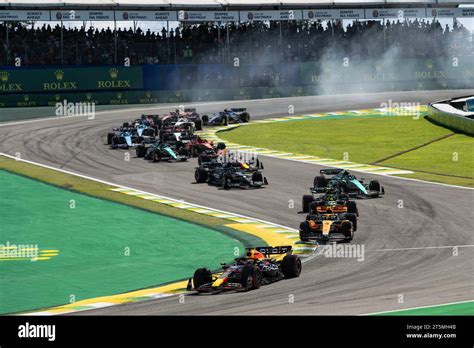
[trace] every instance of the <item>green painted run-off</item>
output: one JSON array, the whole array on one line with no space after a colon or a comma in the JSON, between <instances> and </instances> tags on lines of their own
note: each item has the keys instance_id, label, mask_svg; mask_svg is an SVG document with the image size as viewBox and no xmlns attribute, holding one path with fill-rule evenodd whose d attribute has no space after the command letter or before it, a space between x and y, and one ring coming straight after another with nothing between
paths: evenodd
<instances>
[{"instance_id":1,"label":"green painted run-off","mask_svg":"<svg viewBox=\"0 0 474 348\"><path fill-rule=\"evenodd\" d=\"M123 205L87 196L12 174L0 170L0 244L37 244L40 249L59 249L59 255L44 261L0 261L0 313L9 313L36 309L69 303L72 297L77 301L95 297L115 294L152 286L190 277L196 268L206 266L216 270L221 262L232 260L235 246L243 253L243 246L240 242L221 233L204 227ZM130 255L125 255L129 249Z\"/></svg>"},{"instance_id":2,"label":"green painted run-off","mask_svg":"<svg viewBox=\"0 0 474 348\"><path fill-rule=\"evenodd\" d=\"M401 316L406 316L410 315L417 316L421 316L428 315L426 316L449 315L455 315L474 316L474 301L469 301L469 302L441 305L422 308L402 310L400 311L389 312L378 314L378 315Z\"/></svg>"}]
</instances>

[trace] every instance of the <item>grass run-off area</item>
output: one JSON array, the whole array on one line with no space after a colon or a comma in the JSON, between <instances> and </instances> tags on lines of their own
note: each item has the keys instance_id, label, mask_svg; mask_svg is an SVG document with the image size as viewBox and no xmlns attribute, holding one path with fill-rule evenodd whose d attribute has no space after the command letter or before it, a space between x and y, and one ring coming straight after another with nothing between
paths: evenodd
<instances>
[{"instance_id":1,"label":"grass run-off area","mask_svg":"<svg viewBox=\"0 0 474 348\"><path fill-rule=\"evenodd\" d=\"M407 316L414 315L412 316L445 315L461 315L470 316L474 315L474 301L468 301L459 303L442 305L413 309L382 313L378 314L380 316Z\"/></svg>"},{"instance_id":2,"label":"grass run-off area","mask_svg":"<svg viewBox=\"0 0 474 348\"><path fill-rule=\"evenodd\" d=\"M244 245L259 243L246 236L223 226L223 220L209 217L110 191L109 186L82 178L17 161L0 156L0 205L2 249L0 260L0 314L25 311L64 304L89 298L115 294L158 285L190 277L197 267L207 266L212 269L218 269L222 261L229 261L235 256L236 246L242 253ZM37 245L41 252L39 261L16 259L4 253L7 241L11 244Z\"/></svg>"},{"instance_id":3,"label":"grass run-off area","mask_svg":"<svg viewBox=\"0 0 474 348\"><path fill-rule=\"evenodd\" d=\"M220 138L238 144L265 148L282 151L365 164L373 164L411 170L417 173L404 176L430 181L474 187L474 138L463 134L456 134L441 140L436 140L442 137L451 134L451 130L435 125L421 117L417 119L407 116L394 116L392 117L360 117L329 119L319 118L307 120L248 125L219 133ZM419 145L426 145L416 149Z\"/></svg>"}]
</instances>

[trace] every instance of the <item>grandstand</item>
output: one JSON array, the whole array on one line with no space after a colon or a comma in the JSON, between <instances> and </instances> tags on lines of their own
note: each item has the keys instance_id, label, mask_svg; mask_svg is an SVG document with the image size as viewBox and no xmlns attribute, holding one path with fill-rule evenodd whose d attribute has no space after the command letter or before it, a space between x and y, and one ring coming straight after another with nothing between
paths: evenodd
<instances>
[{"instance_id":1,"label":"grandstand","mask_svg":"<svg viewBox=\"0 0 474 348\"><path fill-rule=\"evenodd\" d=\"M229 41L223 34L226 30L225 25L207 22L198 24L182 25L168 30L164 26L161 31L155 32L140 29L119 29L115 32L109 28L95 29L91 27L79 27L61 30L59 23L52 27L49 23L36 28L25 22L3 23L0 27L2 33L9 31L8 42L3 34L0 40L1 47L0 58L2 65L13 65L17 57L21 58L23 66L40 65L87 65L116 64L129 57L132 64L227 64L232 57L239 57L250 65L258 62L262 55L269 57L268 61L274 64L315 61L319 59L327 47L344 56L352 54L363 59L377 58L384 54L389 46L399 47L401 56L408 58L446 57L450 55L465 56L473 56L472 34L463 25L456 22L451 28L447 25L443 28L439 22L422 19L404 20L395 19L384 21L354 21L344 28L341 21L327 23L296 21L286 22L280 28L280 22L246 22L229 24ZM114 41L117 37L116 54Z\"/></svg>"},{"instance_id":2,"label":"grandstand","mask_svg":"<svg viewBox=\"0 0 474 348\"><path fill-rule=\"evenodd\" d=\"M4 84L13 81L19 70L51 67L55 73L57 67L82 69L79 74L88 74L85 67L137 67L140 78L127 89L107 88L100 91L145 92L147 96L157 91L172 91L173 99L195 99L194 93L180 92L195 89L208 89L199 100L217 97L212 89L235 89L224 97L241 98L329 93L346 88L346 92L358 91L462 87L472 84L474 47L473 38L474 8L461 6L470 1L385 1L339 2L295 0L282 2L266 1L251 3L235 0L223 2L207 1L138 1L106 0L93 2L86 0L61 1L9 0L0 3L0 65L4 71L2 92L11 94L17 91ZM59 85L58 89L33 88L21 90L28 93L63 92L96 92L96 88L87 84L74 90L66 90ZM141 100L162 100L161 97L142 97ZM348 82L357 86L347 90ZM252 88L268 88L258 92Z\"/></svg>"}]
</instances>

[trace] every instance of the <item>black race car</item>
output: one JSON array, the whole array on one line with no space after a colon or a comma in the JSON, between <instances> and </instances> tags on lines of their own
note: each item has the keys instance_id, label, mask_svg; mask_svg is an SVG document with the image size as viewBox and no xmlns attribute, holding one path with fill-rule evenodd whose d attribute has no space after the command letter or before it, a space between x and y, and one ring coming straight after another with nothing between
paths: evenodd
<instances>
[{"instance_id":1,"label":"black race car","mask_svg":"<svg viewBox=\"0 0 474 348\"><path fill-rule=\"evenodd\" d=\"M181 161L186 161L189 157L189 153L186 149L183 144L177 144L173 146L162 142L158 141L153 143L147 144L143 143L136 147L136 151L137 157L144 157L144 159L149 160L155 162L159 162L163 160L170 161L170 160Z\"/></svg>"},{"instance_id":2,"label":"black race car","mask_svg":"<svg viewBox=\"0 0 474 348\"><path fill-rule=\"evenodd\" d=\"M259 161L257 166L253 166L243 162L238 161L222 162L217 158L213 158L205 157L206 161L201 161L201 166L196 168L195 173L195 179L197 183L204 183L206 182L211 185L219 186L225 189L236 188L259 188L264 185L268 185L268 180L263 175L259 169L263 169L263 165Z\"/></svg>"},{"instance_id":3,"label":"black race car","mask_svg":"<svg viewBox=\"0 0 474 348\"><path fill-rule=\"evenodd\" d=\"M312 189L313 193L318 192L324 192L329 188L333 189L339 193L346 194L351 197L366 198L375 198L385 194L384 187L376 180L372 180L368 183L364 183L364 178L357 179L356 176L343 169L323 169L319 171L321 175L314 178L314 186ZM324 175L330 176L328 178Z\"/></svg>"},{"instance_id":4,"label":"black race car","mask_svg":"<svg viewBox=\"0 0 474 348\"><path fill-rule=\"evenodd\" d=\"M301 274L302 265L301 261L297 256L292 254L292 250L291 246L281 246L277 247L266 247L248 248L244 257L236 258L231 264L223 264L223 273L214 276L208 268L200 268L196 270L192 279L189 279L187 289L189 291L196 291L200 293L211 293L213 294L229 290L246 291L253 289L257 289L262 285L278 281L287 278L292 278L297 277ZM280 255L280 259L272 258L271 255ZM281 255L286 255L282 258L281 259Z\"/></svg>"},{"instance_id":5,"label":"black race car","mask_svg":"<svg viewBox=\"0 0 474 348\"><path fill-rule=\"evenodd\" d=\"M158 129L154 124L152 119L147 116L143 115L141 119L137 119L133 121L129 122L124 122L121 127L113 128L112 132L107 133L107 144L110 145L126 143L126 139L120 139L124 133L128 133L132 137L136 137L136 143L142 142L141 141L146 138L151 138L155 137L158 133Z\"/></svg>"},{"instance_id":6,"label":"black race car","mask_svg":"<svg viewBox=\"0 0 474 348\"><path fill-rule=\"evenodd\" d=\"M350 200L348 194L340 193L332 187L327 187L325 194L322 195L318 194L319 190L313 187L310 188L312 195L304 195L302 198L302 211L306 213L314 210L316 206L321 205L342 205L347 207L347 212L354 213L358 216L359 214L356 202L352 200Z\"/></svg>"},{"instance_id":7,"label":"black race car","mask_svg":"<svg viewBox=\"0 0 474 348\"><path fill-rule=\"evenodd\" d=\"M232 124L239 123L246 123L250 121L250 114L248 113L246 108L232 108L228 109L224 109L224 111L218 112L210 116L206 115L203 115L202 118L203 125L210 125L215 126Z\"/></svg>"}]
</instances>

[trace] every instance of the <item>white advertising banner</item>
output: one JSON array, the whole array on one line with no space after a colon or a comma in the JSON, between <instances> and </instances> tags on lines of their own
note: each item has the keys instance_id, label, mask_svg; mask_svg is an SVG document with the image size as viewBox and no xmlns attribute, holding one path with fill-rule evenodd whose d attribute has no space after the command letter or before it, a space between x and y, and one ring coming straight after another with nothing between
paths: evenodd
<instances>
[{"instance_id":1,"label":"white advertising banner","mask_svg":"<svg viewBox=\"0 0 474 348\"><path fill-rule=\"evenodd\" d=\"M456 17L474 17L474 8L458 8L457 10L458 12L458 16Z\"/></svg>"},{"instance_id":2,"label":"white advertising banner","mask_svg":"<svg viewBox=\"0 0 474 348\"><path fill-rule=\"evenodd\" d=\"M115 11L115 17L117 21L177 21L177 11Z\"/></svg>"},{"instance_id":3,"label":"white advertising banner","mask_svg":"<svg viewBox=\"0 0 474 348\"><path fill-rule=\"evenodd\" d=\"M345 9L337 10L333 9L331 10L303 10L303 19L308 20L322 20L343 19L364 19L364 9Z\"/></svg>"},{"instance_id":4,"label":"white advertising banner","mask_svg":"<svg viewBox=\"0 0 474 348\"><path fill-rule=\"evenodd\" d=\"M430 8L432 9L427 9L427 16L430 17L443 17L452 18L457 16L457 8Z\"/></svg>"},{"instance_id":5,"label":"white advertising banner","mask_svg":"<svg viewBox=\"0 0 474 348\"><path fill-rule=\"evenodd\" d=\"M186 11L182 10L177 12L177 16L179 21L191 21L189 22L196 21L194 22L207 21L211 22L220 21L239 21L239 11L219 11L215 12L211 11Z\"/></svg>"},{"instance_id":6,"label":"white advertising banner","mask_svg":"<svg viewBox=\"0 0 474 348\"><path fill-rule=\"evenodd\" d=\"M73 10L66 11L51 11L51 20L56 21L54 20L61 21L114 21L114 11L95 11Z\"/></svg>"},{"instance_id":7,"label":"white advertising banner","mask_svg":"<svg viewBox=\"0 0 474 348\"><path fill-rule=\"evenodd\" d=\"M416 8L399 9L395 8L389 9L366 9L366 19L399 19L403 20L405 18L426 18L426 9Z\"/></svg>"},{"instance_id":8,"label":"white advertising banner","mask_svg":"<svg viewBox=\"0 0 474 348\"><path fill-rule=\"evenodd\" d=\"M0 21L50 21L50 15L49 11L31 11L11 10L5 11L1 10L0 13Z\"/></svg>"},{"instance_id":9,"label":"white advertising banner","mask_svg":"<svg viewBox=\"0 0 474 348\"><path fill-rule=\"evenodd\" d=\"M363 9L340 9L342 10L337 10L339 11L338 18L341 19L364 19L365 14Z\"/></svg>"},{"instance_id":10,"label":"white advertising banner","mask_svg":"<svg viewBox=\"0 0 474 348\"><path fill-rule=\"evenodd\" d=\"M286 10L282 11L240 11L240 19L243 21L274 21L297 20L301 20L303 16L301 10Z\"/></svg>"}]
</instances>

